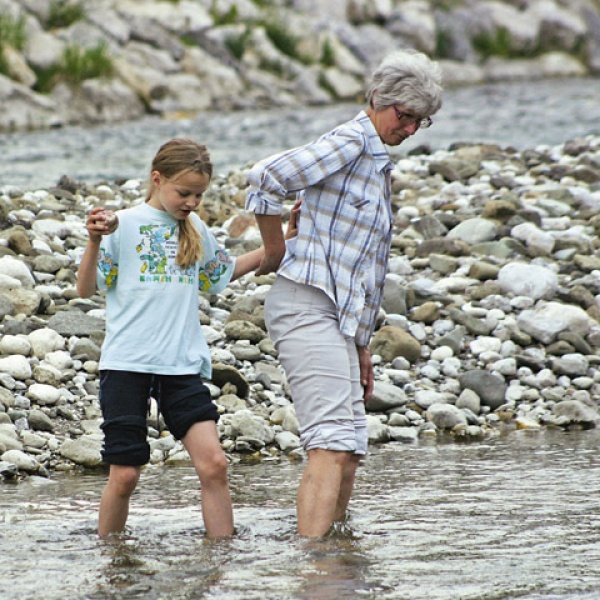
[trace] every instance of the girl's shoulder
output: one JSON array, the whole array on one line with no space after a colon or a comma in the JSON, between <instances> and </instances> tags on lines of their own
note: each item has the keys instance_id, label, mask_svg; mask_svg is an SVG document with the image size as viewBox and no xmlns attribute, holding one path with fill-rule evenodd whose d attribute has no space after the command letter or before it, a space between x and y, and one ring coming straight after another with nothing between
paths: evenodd
<instances>
[{"instance_id":1,"label":"girl's shoulder","mask_svg":"<svg viewBox=\"0 0 600 600\"><path fill-rule=\"evenodd\" d=\"M189 217L192 223L201 235L210 230L207 225L200 217L197 213L190 213Z\"/></svg>"},{"instance_id":2,"label":"girl's shoulder","mask_svg":"<svg viewBox=\"0 0 600 600\"><path fill-rule=\"evenodd\" d=\"M138 204L133 206L132 206L115 211L120 221L124 219L127 220L134 218L139 218L140 213L144 210L144 204Z\"/></svg>"}]
</instances>

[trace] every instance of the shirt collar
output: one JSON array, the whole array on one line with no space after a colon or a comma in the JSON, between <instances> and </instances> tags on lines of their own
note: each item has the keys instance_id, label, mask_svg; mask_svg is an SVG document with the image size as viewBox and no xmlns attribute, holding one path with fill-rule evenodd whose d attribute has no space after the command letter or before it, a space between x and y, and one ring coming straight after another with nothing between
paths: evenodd
<instances>
[{"instance_id":1,"label":"shirt collar","mask_svg":"<svg viewBox=\"0 0 600 600\"><path fill-rule=\"evenodd\" d=\"M361 110L355 118L355 119L365 131L367 137L367 141L378 171L383 171L387 169L391 169L393 165L390 159L389 154L371 120L365 111Z\"/></svg>"}]
</instances>

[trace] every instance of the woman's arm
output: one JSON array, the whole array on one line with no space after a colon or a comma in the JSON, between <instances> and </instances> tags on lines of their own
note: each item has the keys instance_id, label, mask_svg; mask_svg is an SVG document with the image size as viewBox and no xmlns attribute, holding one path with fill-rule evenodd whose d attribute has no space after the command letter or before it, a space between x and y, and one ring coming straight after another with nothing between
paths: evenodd
<instances>
[{"instance_id":1,"label":"woman's arm","mask_svg":"<svg viewBox=\"0 0 600 600\"><path fill-rule=\"evenodd\" d=\"M372 398L374 387L374 374L370 350L368 346L357 346L357 350L360 370L360 382L363 388L364 394L363 393L364 402L367 403Z\"/></svg>"},{"instance_id":2,"label":"woman's arm","mask_svg":"<svg viewBox=\"0 0 600 600\"><path fill-rule=\"evenodd\" d=\"M256 215L256 220L264 242L265 246L246 254L237 257L232 279L233 280L251 271L256 271L256 276L276 271L285 253L285 241L294 237L298 234L298 224L301 207L301 200L296 200L291 210L285 234L282 232L280 215Z\"/></svg>"}]
</instances>

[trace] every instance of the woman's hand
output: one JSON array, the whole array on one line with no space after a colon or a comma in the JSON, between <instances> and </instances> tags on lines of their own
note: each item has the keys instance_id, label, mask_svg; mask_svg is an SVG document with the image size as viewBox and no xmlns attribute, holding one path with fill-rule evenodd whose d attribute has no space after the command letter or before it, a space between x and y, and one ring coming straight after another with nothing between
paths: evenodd
<instances>
[{"instance_id":1,"label":"woman's hand","mask_svg":"<svg viewBox=\"0 0 600 600\"><path fill-rule=\"evenodd\" d=\"M370 350L368 346L357 346L360 371L360 381L364 390L364 394L363 396L365 404L372 398L374 386L374 375Z\"/></svg>"},{"instance_id":2,"label":"woman's hand","mask_svg":"<svg viewBox=\"0 0 600 600\"><path fill-rule=\"evenodd\" d=\"M112 211L99 206L91 210L88 215L86 221L86 228L88 231L90 241L98 243L103 235L108 235L114 232L118 227L118 216Z\"/></svg>"},{"instance_id":3,"label":"woman's hand","mask_svg":"<svg viewBox=\"0 0 600 600\"><path fill-rule=\"evenodd\" d=\"M284 237L286 241L298 235L298 225L300 216L300 212L302 201L299 199L295 201L295 202L291 210L285 234Z\"/></svg>"}]
</instances>

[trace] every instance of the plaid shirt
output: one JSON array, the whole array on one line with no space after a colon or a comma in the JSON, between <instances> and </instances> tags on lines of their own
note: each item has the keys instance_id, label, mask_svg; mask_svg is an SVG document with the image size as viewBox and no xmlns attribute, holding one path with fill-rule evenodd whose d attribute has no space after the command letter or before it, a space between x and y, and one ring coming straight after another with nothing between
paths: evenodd
<instances>
[{"instance_id":1,"label":"plaid shirt","mask_svg":"<svg viewBox=\"0 0 600 600\"><path fill-rule=\"evenodd\" d=\"M388 153L367 114L362 110L354 119L341 125L309 144L283 152L257 163L247 176L251 187L247 197L246 208L258 214L281 214L283 200L289 194L298 193L303 197L298 236L287 243L286 253L277 273L297 282L316 287L324 291L336 305L341 333L354 338L357 345L364 346L369 343L380 306L391 241L392 219L390 200L390 173L392 166Z\"/></svg>"}]
</instances>

